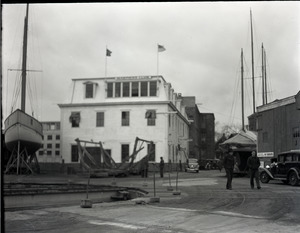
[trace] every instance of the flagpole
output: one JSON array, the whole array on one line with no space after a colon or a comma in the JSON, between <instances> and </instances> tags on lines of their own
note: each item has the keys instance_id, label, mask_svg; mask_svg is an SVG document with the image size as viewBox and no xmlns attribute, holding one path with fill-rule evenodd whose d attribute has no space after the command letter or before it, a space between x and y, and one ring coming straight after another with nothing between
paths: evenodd
<instances>
[{"instance_id":1,"label":"flagpole","mask_svg":"<svg viewBox=\"0 0 300 233\"><path fill-rule=\"evenodd\" d=\"M105 58L105 78L107 75L107 53L106 55L107 51L107 47L106 45Z\"/></svg>"},{"instance_id":2,"label":"flagpole","mask_svg":"<svg viewBox=\"0 0 300 233\"><path fill-rule=\"evenodd\" d=\"M157 45L157 77L159 73L159 57L158 44Z\"/></svg>"}]
</instances>

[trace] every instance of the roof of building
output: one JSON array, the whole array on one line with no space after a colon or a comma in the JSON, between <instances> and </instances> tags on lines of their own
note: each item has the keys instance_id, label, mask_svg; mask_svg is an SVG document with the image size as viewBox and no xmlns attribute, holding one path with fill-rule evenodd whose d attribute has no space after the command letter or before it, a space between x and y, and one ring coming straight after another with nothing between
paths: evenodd
<instances>
[{"instance_id":1,"label":"roof of building","mask_svg":"<svg viewBox=\"0 0 300 233\"><path fill-rule=\"evenodd\" d=\"M264 105L260 106L257 107L257 112L260 112L270 110L278 107L287 105L292 104L296 102L296 96L299 95L300 91L297 94L292 96L281 99L277 99L272 102L269 103Z\"/></svg>"}]
</instances>

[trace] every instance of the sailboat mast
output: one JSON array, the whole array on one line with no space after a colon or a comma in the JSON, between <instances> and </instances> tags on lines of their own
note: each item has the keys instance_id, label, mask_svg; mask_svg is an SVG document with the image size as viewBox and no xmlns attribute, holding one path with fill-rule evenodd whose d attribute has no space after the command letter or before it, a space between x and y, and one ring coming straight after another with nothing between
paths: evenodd
<instances>
[{"instance_id":1,"label":"sailboat mast","mask_svg":"<svg viewBox=\"0 0 300 233\"><path fill-rule=\"evenodd\" d=\"M255 90L254 83L255 85L254 80L254 60L253 45L253 35L252 20L252 12L250 9L250 15L251 31L251 48L252 64L252 84L253 100L253 113L255 113Z\"/></svg>"},{"instance_id":2,"label":"sailboat mast","mask_svg":"<svg viewBox=\"0 0 300 233\"><path fill-rule=\"evenodd\" d=\"M243 59L243 49L241 49L241 94L242 110L242 128L243 132L245 130L244 117L244 80L243 73L244 75Z\"/></svg>"},{"instance_id":3,"label":"sailboat mast","mask_svg":"<svg viewBox=\"0 0 300 233\"><path fill-rule=\"evenodd\" d=\"M26 94L26 75L27 57L27 44L28 18L29 4L27 4L26 11L26 15L24 21L24 29L23 44L23 48L22 67L22 80L21 99L21 109L24 113L25 112L25 108L26 102L25 104Z\"/></svg>"},{"instance_id":4,"label":"sailboat mast","mask_svg":"<svg viewBox=\"0 0 300 233\"><path fill-rule=\"evenodd\" d=\"M264 48L264 76L265 82L264 80L265 86L265 104L269 103L268 102L267 95L268 92L267 91L267 78L266 63L266 52Z\"/></svg>"},{"instance_id":5,"label":"sailboat mast","mask_svg":"<svg viewBox=\"0 0 300 233\"><path fill-rule=\"evenodd\" d=\"M265 75L264 68L265 68L264 65L264 51L263 42L262 44L262 103L264 106L265 102L265 82L264 73Z\"/></svg>"},{"instance_id":6,"label":"sailboat mast","mask_svg":"<svg viewBox=\"0 0 300 233\"><path fill-rule=\"evenodd\" d=\"M255 89L254 74L254 59L253 44L253 34L252 19L252 12L250 9L250 15L251 31L251 48L252 64L252 81L253 97L253 113L255 113Z\"/></svg>"}]
</instances>

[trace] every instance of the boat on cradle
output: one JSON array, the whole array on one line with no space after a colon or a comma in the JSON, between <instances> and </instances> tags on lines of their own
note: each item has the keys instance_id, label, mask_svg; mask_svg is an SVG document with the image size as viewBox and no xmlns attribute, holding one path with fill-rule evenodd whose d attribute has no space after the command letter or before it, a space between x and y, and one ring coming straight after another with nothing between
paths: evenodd
<instances>
[{"instance_id":1,"label":"boat on cradle","mask_svg":"<svg viewBox=\"0 0 300 233\"><path fill-rule=\"evenodd\" d=\"M27 53L28 21L29 4L27 4L25 20L24 21L24 27L22 64L21 101L21 109L17 109L7 117L4 123L5 128L4 131L4 140L6 148L11 152L11 155L8 164L7 164L5 173L8 173L10 169L15 168L18 175L21 168L25 167L33 172L31 168L30 163L34 158L37 163L35 152L42 146L42 124L36 119L25 112L26 90L26 78L27 72L26 68L27 62Z\"/></svg>"}]
</instances>

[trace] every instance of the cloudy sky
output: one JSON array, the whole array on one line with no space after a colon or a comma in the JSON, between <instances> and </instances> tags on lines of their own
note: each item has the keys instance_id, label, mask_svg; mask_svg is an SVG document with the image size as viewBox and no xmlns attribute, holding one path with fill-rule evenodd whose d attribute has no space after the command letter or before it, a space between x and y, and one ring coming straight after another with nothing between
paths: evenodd
<instances>
[{"instance_id":1,"label":"cloudy sky","mask_svg":"<svg viewBox=\"0 0 300 233\"><path fill-rule=\"evenodd\" d=\"M34 4L30 6L29 21L28 69L43 71L41 72L30 72L30 82L33 95L29 99L39 121L60 121L60 113L57 104L66 102L71 97L71 78L82 78L105 77L105 66L109 76L157 75L157 44L163 45L167 50L159 54L159 73L170 83L176 92L186 96L195 96L200 112L214 113L217 125L241 125L241 100L240 82L241 48L244 52L245 86L245 116L252 114L251 58L250 13L251 8L253 18L255 85L256 106L262 105L261 77L261 46L263 42L266 51L267 59L268 101L288 97L296 94L300 89L300 2L275 1L271 2L220 2L110 3ZM2 39L3 115L5 119L11 108L16 77L20 73L7 70L20 68L23 26L26 5L18 4L9 4L2 7ZM112 51L112 56L106 58L105 53L106 47ZM29 106L27 111L32 112Z\"/></svg>"}]
</instances>

